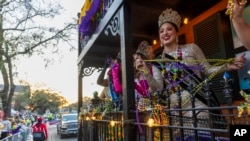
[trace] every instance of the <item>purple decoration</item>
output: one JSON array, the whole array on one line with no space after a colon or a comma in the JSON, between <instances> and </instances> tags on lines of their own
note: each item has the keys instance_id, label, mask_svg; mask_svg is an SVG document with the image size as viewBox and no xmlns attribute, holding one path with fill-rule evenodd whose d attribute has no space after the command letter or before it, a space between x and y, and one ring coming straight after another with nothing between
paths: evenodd
<instances>
[{"instance_id":1,"label":"purple decoration","mask_svg":"<svg viewBox=\"0 0 250 141\"><path fill-rule=\"evenodd\" d=\"M194 74L190 74L183 77L183 78L178 81L176 81L170 80L170 83L167 87L167 89L171 89L176 86L177 86L182 82L187 79L191 76L195 75Z\"/></svg>"},{"instance_id":2,"label":"purple decoration","mask_svg":"<svg viewBox=\"0 0 250 141\"><path fill-rule=\"evenodd\" d=\"M93 1L90 8L87 12L85 16L83 17L82 18L81 25L80 23L79 30L80 32L85 35L88 35L92 33L94 29L93 24L91 20L91 18L95 15L97 11L100 6L101 2L101 0L93 0Z\"/></svg>"},{"instance_id":3,"label":"purple decoration","mask_svg":"<svg viewBox=\"0 0 250 141\"><path fill-rule=\"evenodd\" d=\"M204 70L204 67L200 65L195 65L189 66L177 63L173 63L173 65L167 66L165 66L165 68L174 69L175 68L180 70L187 69L193 70L197 70L201 71Z\"/></svg>"},{"instance_id":4,"label":"purple decoration","mask_svg":"<svg viewBox=\"0 0 250 141\"><path fill-rule=\"evenodd\" d=\"M166 65L165 68L167 71L167 72L173 70L173 71L176 69L180 71L185 70L199 70L201 71L205 69L200 65L196 65L188 66L184 64L182 64L175 62L176 63L172 63L172 65ZM166 80L168 78L169 83L167 87L167 89L172 89L172 88L177 86L181 83L186 80L190 77L191 77L195 75L194 73L186 75L182 74L184 76L178 76L178 81L176 81L170 78L174 77L169 74L171 73L165 73L164 76ZM172 72L174 73L176 72Z\"/></svg>"},{"instance_id":5,"label":"purple decoration","mask_svg":"<svg viewBox=\"0 0 250 141\"><path fill-rule=\"evenodd\" d=\"M143 130L140 124L139 115L139 111L137 107L136 109L136 119L139 131L142 135L143 131Z\"/></svg>"}]
</instances>

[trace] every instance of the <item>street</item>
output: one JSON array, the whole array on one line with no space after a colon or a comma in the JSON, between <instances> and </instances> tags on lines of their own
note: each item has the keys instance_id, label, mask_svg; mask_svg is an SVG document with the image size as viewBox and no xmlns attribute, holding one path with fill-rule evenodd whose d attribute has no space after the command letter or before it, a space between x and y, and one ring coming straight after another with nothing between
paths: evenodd
<instances>
[{"instance_id":1,"label":"street","mask_svg":"<svg viewBox=\"0 0 250 141\"><path fill-rule=\"evenodd\" d=\"M56 130L56 124L54 125L48 125L47 123L49 137L48 141L77 141L77 136L72 136L66 137L62 139L61 139L59 135L57 135L57 130L56 132L57 128Z\"/></svg>"}]
</instances>

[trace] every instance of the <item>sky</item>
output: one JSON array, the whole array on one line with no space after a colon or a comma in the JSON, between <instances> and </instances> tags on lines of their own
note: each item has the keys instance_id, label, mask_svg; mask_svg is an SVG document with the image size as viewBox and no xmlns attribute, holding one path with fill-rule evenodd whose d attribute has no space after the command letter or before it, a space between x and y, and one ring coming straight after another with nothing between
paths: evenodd
<instances>
[{"instance_id":1,"label":"sky","mask_svg":"<svg viewBox=\"0 0 250 141\"><path fill-rule=\"evenodd\" d=\"M60 50L63 56L61 59L57 59L53 65L51 65L47 68L44 67L43 59L37 56L33 56L29 58L23 58L18 65L18 80L24 80L30 84L43 83L53 90L60 92L62 96L66 98L70 102L76 102L78 97L78 80L77 53L77 49L73 51L69 51L69 47L61 46ZM78 11L79 13L84 3L84 0L61 0L61 5L67 10L63 14L63 16L60 16L55 22L55 24L58 24L64 20L69 19L76 18ZM92 76L86 77L83 78L83 83L84 87L83 92L83 96L87 96L92 97L94 91L98 91L100 93L103 87L97 85L96 82L98 74L96 71ZM75 40L73 43L77 47L77 32L74 36L75 36ZM17 80L16 85L19 85Z\"/></svg>"}]
</instances>

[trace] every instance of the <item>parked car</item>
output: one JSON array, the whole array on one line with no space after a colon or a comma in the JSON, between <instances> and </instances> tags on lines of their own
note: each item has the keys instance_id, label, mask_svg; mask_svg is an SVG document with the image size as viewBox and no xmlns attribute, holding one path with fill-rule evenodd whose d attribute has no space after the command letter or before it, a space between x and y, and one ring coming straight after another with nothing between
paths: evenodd
<instances>
[{"instance_id":1,"label":"parked car","mask_svg":"<svg viewBox=\"0 0 250 141\"><path fill-rule=\"evenodd\" d=\"M57 133L62 139L65 136L73 135L77 135L78 129L78 114L74 113L75 114L62 114L60 117L59 121L57 125Z\"/></svg>"}]
</instances>

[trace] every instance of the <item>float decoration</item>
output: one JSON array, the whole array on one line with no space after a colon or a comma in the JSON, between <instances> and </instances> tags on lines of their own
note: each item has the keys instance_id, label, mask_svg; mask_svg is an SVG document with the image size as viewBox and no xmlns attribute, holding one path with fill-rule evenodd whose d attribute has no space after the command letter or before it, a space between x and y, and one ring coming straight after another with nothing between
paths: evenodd
<instances>
[{"instance_id":1,"label":"float decoration","mask_svg":"<svg viewBox=\"0 0 250 141\"><path fill-rule=\"evenodd\" d=\"M243 97L246 102L242 103L241 105L237 107L238 111L238 117L241 117L245 110L246 112L247 110L247 114L250 115L250 95L245 92L242 90L240 92L241 96L243 96Z\"/></svg>"}]
</instances>

